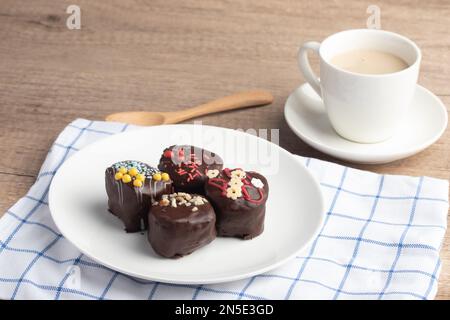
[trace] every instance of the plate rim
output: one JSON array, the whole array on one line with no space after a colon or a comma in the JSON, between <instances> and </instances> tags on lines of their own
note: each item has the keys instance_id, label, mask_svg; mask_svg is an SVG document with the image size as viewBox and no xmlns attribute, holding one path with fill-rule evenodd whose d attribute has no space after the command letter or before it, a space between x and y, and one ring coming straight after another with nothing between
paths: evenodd
<instances>
[{"instance_id":1,"label":"plate rim","mask_svg":"<svg viewBox=\"0 0 450 320\"><path fill-rule=\"evenodd\" d=\"M286 100L283 113L286 121L291 130L303 141L307 144L325 154L330 155L339 159L356 163L369 164L378 164L387 163L406 158L422 151L436 142L444 133L448 125L448 114L445 106L441 99L428 89L418 84L417 83L416 87L435 101L434 105L439 106L439 112L444 115L443 119L442 126L434 135L421 144L413 147L408 148L389 154L384 153L372 154L367 154L363 151L349 151L349 150L328 145L306 134L300 129L294 125L292 120L287 115L288 110L294 109L291 107L288 108L288 103L297 91L305 87L309 87L309 83L303 83L291 92ZM339 138L355 144L355 146L360 145L366 146L371 144L362 144L346 140L335 133ZM372 145L376 145L380 143L375 143ZM289 105L293 105L293 103L289 103Z\"/></svg>"},{"instance_id":2,"label":"plate rim","mask_svg":"<svg viewBox=\"0 0 450 320\"><path fill-rule=\"evenodd\" d=\"M66 235L66 234L60 226L58 219L55 219L53 202L55 184L54 182L60 173L62 168L75 159L78 154L86 148L94 148L96 144L108 139L113 139L115 136L132 132L150 130L156 127L171 127L175 126L190 127L196 126L194 124L167 124L158 126L142 127L129 131L121 132L96 141L84 147L63 162L53 177L50 184L48 198L50 215L59 231L63 236L66 239L82 253L91 259L104 266L110 269L132 277L146 280L173 284L188 285L211 284L228 282L245 279L274 269L282 265L291 260L309 245L318 235L324 223L326 214L325 211L325 201L321 186L318 180L302 162L293 154L273 142L263 139L268 143L272 145L301 166L306 174L310 179L312 184L316 190L320 201L319 205L320 209L317 226L307 241L299 248L290 254L274 263L270 263L266 266L252 271L225 276L216 276L210 279L198 281L178 279L173 279L161 277L155 277L134 273L106 262L102 261L89 253ZM234 129L208 125L202 125L202 127L231 131L238 131ZM239 133L255 137L255 136L243 131ZM263 138L256 137L258 140Z\"/></svg>"}]
</instances>

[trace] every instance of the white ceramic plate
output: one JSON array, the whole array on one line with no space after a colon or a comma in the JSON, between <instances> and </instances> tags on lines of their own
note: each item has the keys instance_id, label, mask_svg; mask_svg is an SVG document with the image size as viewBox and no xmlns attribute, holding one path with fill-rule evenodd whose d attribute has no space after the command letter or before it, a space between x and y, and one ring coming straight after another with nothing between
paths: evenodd
<instances>
[{"instance_id":1,"label":"white ceramic plate","mask_svg":"<svg viewBox=\"0 0 450 320\"><path fill-rule=\"evenodd\" d=\"M335 157L352 162L377 164L390 162L410 156L423 150L438 140L447 127L447 111L441 100L428 90L418 84L412 104L408 113L395 136L381 143L367 144L356 143L345 139L338 135L331 126L321 100L308 84L303 84L290 95L285 104L285 118L291 129L305 142L318 150Z\"/></svg>"},{"instance_id":2,"label":"white ceramic plate","mask_svg":"<svg viewBox=\"0 0 450 320\"><path fill-rule=\"evenodd\" d=\"M110 268L135 277L164 282L186 284L198 284L215 283L236 280L265 272L278 266L297 255L317 234L324 220L323 200L318 183L302 164L290 153L267 141L246 133L217 127L186 125L170 125L144 128L115 135L92 144L79 151L64 163L54 177L50 190L49 199L52 216L61 233L86 255ZM154 253L144 234L128 234L124 232L121 222L107 211L107 198L104 186L104 169L116 161L134 159L157 165L163 148L174 144L191 144L219 153L224 159L225 165L231 167L242 167L248 170L257 170L266 176L269 182L270 192L266 210L265 231L257 238L247 241L230 238L218 238L210 244L181 259L174 260L162 258Z\"/></svg>"}]
</instances>

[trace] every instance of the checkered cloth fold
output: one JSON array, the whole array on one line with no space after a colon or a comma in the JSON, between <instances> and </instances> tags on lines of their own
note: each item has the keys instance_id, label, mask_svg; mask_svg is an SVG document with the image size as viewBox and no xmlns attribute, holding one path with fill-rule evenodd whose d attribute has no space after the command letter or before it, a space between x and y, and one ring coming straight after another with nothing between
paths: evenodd
<instances>
[{"instance_id":1,"label":"checkered cloth fold","mask_svg":"<svg viewBox=\"0 0 450 320\"><path fill-rule=\"evenodd\" d=\"M310 158L298 157L319 180L326 200L326 219L319 235L303 253L279 268L251 278L233 282L211 285L182 285L158 283L136 279L109 269L95 262L79 252L71 243L62 236L51 219L47 197L52 177L65 160L86 145L109 135L136 128L117 123L97 122L79 119L67 126L54 143L39 173L37 180L28 193L7 211L0 221L0 299L7 299L271 299L433 299L436 295L441 263L439 252L447 226L448 196L448 181L427 177L380 175Z\"/></svg>"}]
</instances>

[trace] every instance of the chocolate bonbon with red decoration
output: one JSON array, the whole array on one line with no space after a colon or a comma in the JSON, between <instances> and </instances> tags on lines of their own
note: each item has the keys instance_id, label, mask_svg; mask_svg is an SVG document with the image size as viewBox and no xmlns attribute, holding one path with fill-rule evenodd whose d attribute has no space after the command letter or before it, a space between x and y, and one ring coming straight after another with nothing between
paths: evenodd
<instances>
[{"instance_id":1,"label":"chocolate bonbon with red decoration","mask_svg":"<svg viewBox=\"0 0 450 320\"><path fill-rule=\"evenodd\" d=\"M217 235L222 236L237 237L245 239L251 239L261 234L264 229L265 207L269 192L269 187L266 179L263 175L252 171L246 172L240 168L234 169L226 168L222 170L208 170L206 174L209 179L205 185L206 196L210 199L215 209L216 217Z\"/></svg>"},{"instance_id":2,"label":"chocolate bonbon with red decoration","mask_svg":"<svg viewBox=\"0 0 450 320\"><path fill-rule=\"evenodd\" d=\"M221 170L223 166L223 161L221 157L214 153L201 148L189 145L173 145L164 150L158 166L159 169L168 173L173 181L174 186L176 191L181 191L204 194L204 185L207 179L206 175L205 175L208 170Z\"/></svg>"}]
</instances>

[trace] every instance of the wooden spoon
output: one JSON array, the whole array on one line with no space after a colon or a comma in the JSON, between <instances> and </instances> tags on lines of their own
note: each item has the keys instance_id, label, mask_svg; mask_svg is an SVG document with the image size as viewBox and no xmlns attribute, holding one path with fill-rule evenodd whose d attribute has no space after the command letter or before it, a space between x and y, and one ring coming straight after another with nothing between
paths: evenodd
<instances>
[{"instance_id":1,"label":"wooden spoon","mask_svg":"<svg viewBox=\"0 0 450 320\"><path fill-rule=\"evenodd\" d=\"M269 104L273 102L273 96L268 92L260 90L255 90L253 91L247 91L224 97L198 106L183 110L171 112L147 112L143 111L129 112L123 112L111 114L106 117L106 121L114 121L132 124L150 126L164 124L172 124L193 118L208 114L237 109L249 107Z\"/></svg>"}]
</instances>

